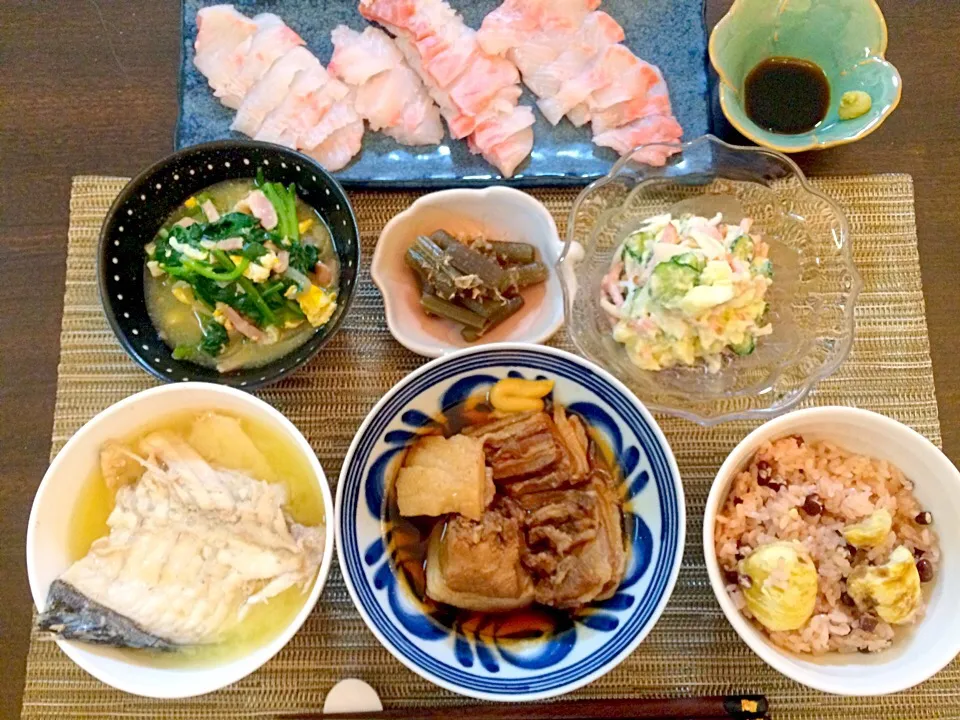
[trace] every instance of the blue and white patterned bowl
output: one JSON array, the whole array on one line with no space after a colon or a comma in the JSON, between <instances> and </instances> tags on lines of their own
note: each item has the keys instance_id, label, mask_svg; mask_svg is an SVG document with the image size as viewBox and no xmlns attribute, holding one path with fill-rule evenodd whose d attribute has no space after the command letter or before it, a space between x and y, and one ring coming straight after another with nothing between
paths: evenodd
<instances>
[{"instance_id":1,"label":"blue and white patterned bowl","mask_svg":"<svg viewBox=\"0 0 960 720\"><path fill-rule=\"evenodd\" d=\"M530 701L568 693L605 674L629 655L653 627L667 603L678 574L684 544L685 511L683 490L673 453L653 417L622 383L589 361L557 349L526 344L494 344L465 350L431 361L400 382L370 412L354 438L343 465L336 497L336 537L340 566L353 602L376 637L404 665L440 686L464 695L487 700ZM585 418L611 447L624 479L625 510L629 515L627 576L614 596L576 613L569 623L540 639L499 641L496 628L477 632L454 631L432 619L399 579L382 525L387 483L409 443L442 412L507 376L554 379L554 398Z\"/></svg>"}]
</instances>

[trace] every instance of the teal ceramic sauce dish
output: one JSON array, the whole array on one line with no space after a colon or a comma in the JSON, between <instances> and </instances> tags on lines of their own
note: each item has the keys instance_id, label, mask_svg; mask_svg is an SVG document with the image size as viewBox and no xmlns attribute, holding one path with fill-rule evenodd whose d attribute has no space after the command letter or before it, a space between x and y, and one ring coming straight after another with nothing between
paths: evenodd
<instances>
[{"instance_id":1,"label":"teal ceramic sauce dish","mask_svg":"<svg viewBox=\"0 0 960 720\"><path fill-rule=\"evenodd\" d=\"M720 103L725 116L738 131L758 144L787 153L826 148L858 140L876 130L898 105L902 90L902 81L896 68L884 58L887 42L887 27L876 0L736 0L728 13L715 27L709 42L710 59L720 78ZM750 70L769 57L792 57L811 61L823 70L830 84L830 103L825 118L812 130L798 134L779 134L759 126L748 117L744 105L744 84ZM871 109L856 119L841 120L838 114L841 98L847 91L863 91L871 96Z\"/></svg>"}]
</instances>

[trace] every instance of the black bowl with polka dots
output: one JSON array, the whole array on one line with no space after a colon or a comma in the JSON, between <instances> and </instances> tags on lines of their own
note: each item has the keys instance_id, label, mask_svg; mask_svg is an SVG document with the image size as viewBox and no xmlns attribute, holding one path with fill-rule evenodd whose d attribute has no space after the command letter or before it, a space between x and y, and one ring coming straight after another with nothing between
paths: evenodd
<instances>
[{"instance_id":1,"label":"black bowl with polka dots","mask_svg":"<svg viewBox=\"0 0 960 720\"><path fill-rule=\"evenodd\" d=\"M112 205L101 230L98 259L98 280L101 301L107 318L124 349L147 371L165 381L207 381L249 389L275 382L310 360L341 327L355 292L360 261L359 232L352 208L341 186L316 161L282 146L250 141L221 141L188 147L160 161L129 182ZM262 367L223 373L173 358L171 349L159 335L148 314L144 297L145 247L165 221L187 198L223 180L253 178L261 168L267 181L295 184L299 198L319 211L331 231L340 262L340 286L338 292L338 306L330 321L291 353Z\"/></svg>"}]
</instances>

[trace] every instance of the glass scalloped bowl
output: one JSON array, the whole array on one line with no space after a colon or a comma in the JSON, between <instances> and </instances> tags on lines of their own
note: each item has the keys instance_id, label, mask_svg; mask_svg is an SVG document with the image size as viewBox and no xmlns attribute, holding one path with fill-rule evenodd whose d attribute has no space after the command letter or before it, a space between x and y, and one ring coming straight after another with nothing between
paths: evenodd
<instances>
[{"instance_id":1,"label":"glass scalloped bowl","mask_svg":"<svg viewBox=\"0 0 960 720\"><path fill-rule=\"evenodd\" d=\"M584 189L574 203L568 222L566 245L558 266L574 265L575 285L564 287L567 330L578 351L619 377L649 408L708 426L733 419L768 419L796 407L820 380L832 374L850 353L855 327L854 309L862 283L852 259L847 220L835 202L811 187L798 166L786 156L770 149L732 146L708 135L676 147L679 151L662 167L653 167L625 156L608 173ZM631 362L623 346L613 340L611 320L600 304L602 278L608 272L614 250L645 218L668 211L711 216L720 210L732 222L746 216L754 219L753 228L769 243L775 278L767 294L773 334L759 339L754 353L743 358L729 353L718 372L710 373L703 363L657 371L642 370Z\"/></svg>"}]
</instances>

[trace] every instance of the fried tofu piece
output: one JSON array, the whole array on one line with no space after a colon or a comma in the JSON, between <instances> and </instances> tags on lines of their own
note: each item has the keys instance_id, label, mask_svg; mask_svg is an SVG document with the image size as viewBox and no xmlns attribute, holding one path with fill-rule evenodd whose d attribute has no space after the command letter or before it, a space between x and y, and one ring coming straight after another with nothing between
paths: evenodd
<instances>
[{"instance_id":1,"label":"fried tofu piece","mask_svg":"<svg viewBox=\"0 0 960 720\"><path fill-rule=\"evenodd\" d=\"M109 440L102 447L100 453L100 462L101 472L106 485L111 492L115 492L120 488L138 481L145 471L144 467L137 459L136 455L123 444L117 441Z\"/></svg>"},{"instance_id":2,"label":"fried tofu piece","mask_svg":"<svg viewBox=\"0 0 960 720\"><path fill-rule=\"evenodd\" d=\"M486 466L482 442L474 438L458 435L448 439L437 436L428 436L420 439L408 452L405 461L396 478L397 501L401 516L438 516L450 513L458 513L474 520L479 520L495 495L495 487Z\"/></svg>"}]
</instances>

